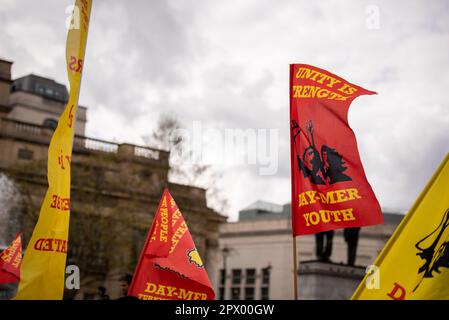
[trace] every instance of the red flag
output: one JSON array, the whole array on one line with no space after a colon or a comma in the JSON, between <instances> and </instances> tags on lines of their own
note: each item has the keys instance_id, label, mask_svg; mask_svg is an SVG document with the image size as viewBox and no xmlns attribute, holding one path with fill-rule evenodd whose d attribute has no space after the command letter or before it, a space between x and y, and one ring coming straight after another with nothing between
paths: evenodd
<instances>
[{"instance_id":1,"label":"red flag","mask_svg":"<svg viewBox=\"0 0 449 320\"><path fill-rule=\"evenodd\" d=\"M213 300L215 295L203 264L184 219L174 200L167 189L165 189L150 231L148 235L129 290L128 295L144 300Z\"/></svg>"},{"instance_id":2,"label":"red flag","mask_svg":"<svg viewBox=\"0 0 449 320\"><path fill-rule=\"evenodd\" d=\"M19 282L20 278L20 265L22 258L22 250L21 237L20 233L19 233L9 247L3 251L0 255L0 283L12 283Z\"/></svg>"},{"instance_id":3,"label":"red flag","mask_svg":"<svg viewBox=\"0 0 449 320\"><path fill-rule=\"evenodd\" d=\"M359 227L383 223L383 219L380 206L372 189L366 178L359 155L355 136L348 123L348 110L351 103L357 96L376 94L349 82L327 71L308 65L293 63L290 67L290 107L292 194L292 219L293 235L311 234L341 228Z\"/></svg>"}]
</instances>

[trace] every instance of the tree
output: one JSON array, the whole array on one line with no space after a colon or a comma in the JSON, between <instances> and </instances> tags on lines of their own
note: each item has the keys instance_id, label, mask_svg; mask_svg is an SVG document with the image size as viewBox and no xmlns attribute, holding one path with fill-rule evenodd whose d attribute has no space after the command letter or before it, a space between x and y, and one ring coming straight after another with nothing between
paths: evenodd
<instances>
[{"instance_id":1,"label":"tree","mask_svg":"<svg viewBox=\"0 0 449 320\"><path fill-rule=\"evenodd\" d=\"M0 245L8 245L10 241L12 241L15 235L22 230L19 222L21 199L20 193L13 180L1 172L0 174Z\"/></svg>"},{"instance_id":2,"label":"tree","mask_svg":"<svg viewBox=\"0 0 449 320\"><path fill-rule=\"evenodd\" d=\"M149 147L154 147L171 152L169 162L170 166L169 175L169 180L175 182L182 184L190 185L207 189L207 199L210 206L218 212L224 213L228 206L228 202L222 195L222 191L219 185L222 175L214 170L211 165L202 163L193 159L193 150L189 150L186 137L182 135L185 130L182 124L176 117L169 114L162 114L158 120L156 128L151 134L142 137L145 144Z\"/></svg>"}]
</instances>

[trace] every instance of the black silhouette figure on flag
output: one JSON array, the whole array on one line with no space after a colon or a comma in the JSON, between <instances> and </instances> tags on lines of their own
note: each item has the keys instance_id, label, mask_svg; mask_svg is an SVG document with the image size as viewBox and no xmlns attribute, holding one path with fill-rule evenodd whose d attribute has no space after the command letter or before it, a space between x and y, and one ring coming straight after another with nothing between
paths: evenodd
<instances>
[{"instance_id":1,"label":"black silhouette figure on flag","mask_svg":"<svg viewBox=\"0 0 449 320\"><path fill-rule=\"evenodd\" d=\"M296 142L300 135L303 131L296 121L293 119L291 126L296 155L299 169L305 178L309 178L312 183L318 185L332 184L344 181L352 181L352 178L344 173L347 169L342 155L337 150L326 145L322 145L321 150L321 154L317 149L314 137L314 126L312 121L310 119L306 124L306 128L309 136L306 136L309 146L305 148L301 158Z\"/></svg>"},{"instance_id":2,"label":"black silhouette figure on flag","mask_svg":"<svg viewBox=\"0 0 449 320\"><path fill-rule=\"evenodd\" d=\"M432 273L441 273L440 268L449 268L449 209L447 209L438 227L428 235L415 244L415 247L420 251L416 254L426 262L422 265L418 271L418 274L423 273L422 277L413 292L419 287L424 278L432 278L436 275ZM422 248L421 245L434 234L438 232L432 243L426 248Z\"/></svg>"}]
</instances>

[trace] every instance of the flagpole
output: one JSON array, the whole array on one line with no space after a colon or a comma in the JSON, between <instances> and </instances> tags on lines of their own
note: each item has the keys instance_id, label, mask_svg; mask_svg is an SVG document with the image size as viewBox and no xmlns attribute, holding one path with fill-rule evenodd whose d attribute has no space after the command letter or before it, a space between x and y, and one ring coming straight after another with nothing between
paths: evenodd
<instances>
[{"instance_id":1,"label":"flagpole","mask_svg":"<svg viewBox=\"0 0 449 320\"><path fill-rule=\"evenodd\" d=\"M294 300L298 300L298 274L297 270L298 258L296 242L295 227L295 222L294 198L295 196L293 179L294 181L294 152L295 148L294 137L291 126L292 120L292 106L292 82L294 69L294 65L290 64L290 84L289 88L290 104L290 109L289 107L290 115L289 129L290 131L290 146L291 168L291 211L292 233L292 242L293 270L294 297Z\"/></svg>"},{"instance_id":2,"label":"flagpole","mask_svg":"<svg viewBox=\"0 0 449 320\"><path fill-rule=\"evenodd\" d=\"M297 257L296 238L297 237L293 236L293 253L292 251L293 257L293 268L294 286L294 300L298 300L298 281L297 262Z\"/></svg>"}]
</instances>

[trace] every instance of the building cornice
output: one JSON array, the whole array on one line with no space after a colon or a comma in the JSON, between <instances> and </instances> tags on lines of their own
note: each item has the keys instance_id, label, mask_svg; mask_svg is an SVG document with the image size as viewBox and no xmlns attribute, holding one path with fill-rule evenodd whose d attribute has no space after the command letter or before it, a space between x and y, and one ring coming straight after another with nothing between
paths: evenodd
<instances>
[{"instance_id":1,"label":"building cornice","mask_svg":"<svg viewBox=\"0 0 449 320\"><path fill-rule=\"evenodd\" d=\"M292 236L292 232L291 229L274 229L270 230L260 230L246 231L226 232L220 233L220 237L224 239L236 238L240 237L244 238L253 237L260 237L286 235ZM392 235L384 233L361 233L361 237L371 239L383 239L381 240L387 239ZM336 230L336 236L343 236L343 232L340 230Z\"/></svg>"},{"instance_id":2,"label":"building cornice","mask_svg":"<svg viewBox=\"0 0 449 320\"><path fill-rule=\"evenodd\" d=\"M55 102L61 103L61 112L58 112L53 110L31 105L26 103L18 102L12 103L10 106L11 109L14 109L14 107L23 107L37 111L48 114L49 113L54 115L58 117L61 115L64 110L65 106L65 103L63 106L62 102L57 101ZM85 122L87 122L87 117L85 116L81 116L81 113L77 113L77 120ZM87 110L87 107L86 107L79 105L78 108L81 109Z\"/></svg>"}]
</instances>

